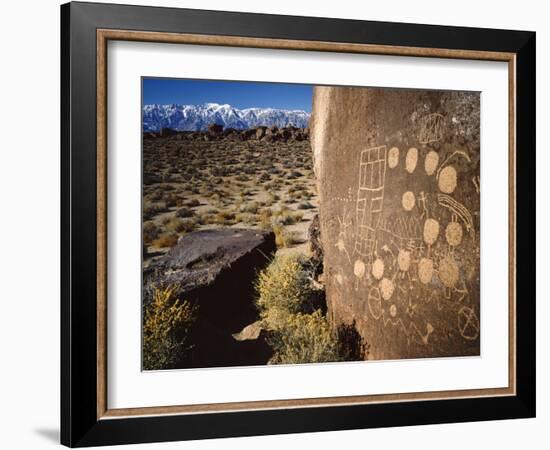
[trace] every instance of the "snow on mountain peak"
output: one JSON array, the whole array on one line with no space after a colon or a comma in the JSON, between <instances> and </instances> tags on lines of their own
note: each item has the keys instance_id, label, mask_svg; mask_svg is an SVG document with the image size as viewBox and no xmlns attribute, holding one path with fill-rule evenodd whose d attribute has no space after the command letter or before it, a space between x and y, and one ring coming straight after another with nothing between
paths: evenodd
<instances>
[{"instance_id":1,"label":"snow on mountain peak","mask_svg":"<svg viewBox=\"0 0 550 450\"><path fill-rule=\"evenodd\" d=\"M304 111L267 108L255 108L237 109L228 104L206 103L202 105L153 104L143 105L143 131L158 131L163 128L169 128L180 131L193 131L206 130L209 125L215 123L227 128L244 129L259 126L276 126L280 128L290 126L301 128L307 128L310 114Z\"/></svg>"}]
</instances>

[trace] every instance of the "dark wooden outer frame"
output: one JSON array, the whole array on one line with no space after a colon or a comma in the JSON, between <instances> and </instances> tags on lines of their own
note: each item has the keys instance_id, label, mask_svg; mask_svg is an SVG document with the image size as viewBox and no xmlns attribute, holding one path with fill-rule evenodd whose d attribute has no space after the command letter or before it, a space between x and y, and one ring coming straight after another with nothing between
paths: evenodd
<instances>
[{"instance_id":1,"label":"dark wooden outer frame","mask_svg":"<svg viewBox=\"0 0 550 450\"><path fill-rule=\"evenodd\" d=\"M83 446L301 432L529 417L535 414L535 33L527 32L237 13L85 3L71 3L61 6L61 175L61 293L61 442L70 446ZM419 400L407 395L396 395L363 402L361 398L296 400L258 404L208 405L202 408L169 407L134 410L109 410L106 405L105 348L105 188L105 146L106 126L105 107L100 92L105 94L105 46L108 39L193 43L270 48L280 48L508 61L510 73L510 251L511 263L510 304L515 320L511 321L510 390L501 392L488 390L485 395L432 393Z\"/></svg>"}]
</instances>

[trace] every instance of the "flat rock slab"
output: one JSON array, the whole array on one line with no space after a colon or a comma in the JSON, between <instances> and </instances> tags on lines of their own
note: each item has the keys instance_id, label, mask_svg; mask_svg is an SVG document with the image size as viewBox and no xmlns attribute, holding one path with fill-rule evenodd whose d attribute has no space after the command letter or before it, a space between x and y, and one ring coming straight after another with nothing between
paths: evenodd
<instances>
[{"instance_id":1,"label":"flat rock slab","mask_svg":"<svg viewBox=\"0 0 550 450\"><path fill-rule=\"evenodd\" d=\"M147 283L175 286L179 299L187 300L198 306L197 319L189 339L192 346L190 360L182 361L179 367L183 368L265 364L271 355L263 342L256 346L252 343L243 344L235 340L232 335L241 331L244 327L257 319L254 285L258 272L268 264L270 256L276 251L274 233L248 229L221 228L219 229L198 231L184 235L168 253L148 268L144 274Z\"/></svg>"},{"instance_id":2,"label":"flat rock slab","mask_svg":"<svg viewBox=\"0 0 550 450\"><path fill-rule=\"evenodd\" d=\"M324 268L329 316L335 324L353 324L370 346L369 359L387 359L479 355L480 335L480 138L480 93L367 88L315 87L311 135L320 202L320 233L324 256Z\"/></svg>"},{"instance_id":3,"label":"flat rock slab","mask_svg":"<svg viewBox=\"0 0 550 450\"><path fill-rule=\"evenodd\" d=\"M164 283L177 285L179 292L183 293L213 283L222 271L227 269L247 255L264 251L266 258L275 249L271 242L274 238L272 233L258 230L226 228L205 230L190 233L181 237L176 245L166 255L150 266L146 273L157 272L158 280Z\"/></svg>"}]
</instances>

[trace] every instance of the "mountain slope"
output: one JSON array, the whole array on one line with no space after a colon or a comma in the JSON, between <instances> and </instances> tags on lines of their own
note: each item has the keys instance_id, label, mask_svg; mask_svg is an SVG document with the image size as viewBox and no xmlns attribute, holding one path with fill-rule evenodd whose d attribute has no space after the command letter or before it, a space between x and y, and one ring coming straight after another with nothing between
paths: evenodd
<instances>
[{"instance_id":1,"label":"mountain slope","mask_svg":"<svg viewBox=\"0 0 550 450\"><path fill-rule=\"evenodd\" d=\"M207 103L202 105L161 105L157 104L143 105L143 131L158 131L162 128L169 128L180 131L194 131L205 130L209 124L217 124L222 125L226 128L245 129L258 126L276 126L280 128L290 126L301 128L307 128L310 114L300 110L288 110L268 108L256 108L238 109L226 104Z\"/></svg>"}]
</instances>

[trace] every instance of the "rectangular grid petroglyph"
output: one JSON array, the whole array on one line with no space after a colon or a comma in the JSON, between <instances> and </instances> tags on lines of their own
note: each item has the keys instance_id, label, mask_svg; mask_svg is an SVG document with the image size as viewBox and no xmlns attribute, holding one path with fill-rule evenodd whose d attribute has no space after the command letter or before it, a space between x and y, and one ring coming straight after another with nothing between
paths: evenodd
<instances>
[{"instance_id":1,"label":"rectangular grid petroglyph","mask_svg":"<svg viewBox=\"0 0 550 450\"><path fill-rule=\"evenodd\" d=\"M356 204L357 230L354 252L364 257L370 262L373 254L375 241L375 234L379 223L382 210L385 174L386 162L386 145L363 150L361 153L359 168L359 185Z\"/></svg>"}]
</instances>

